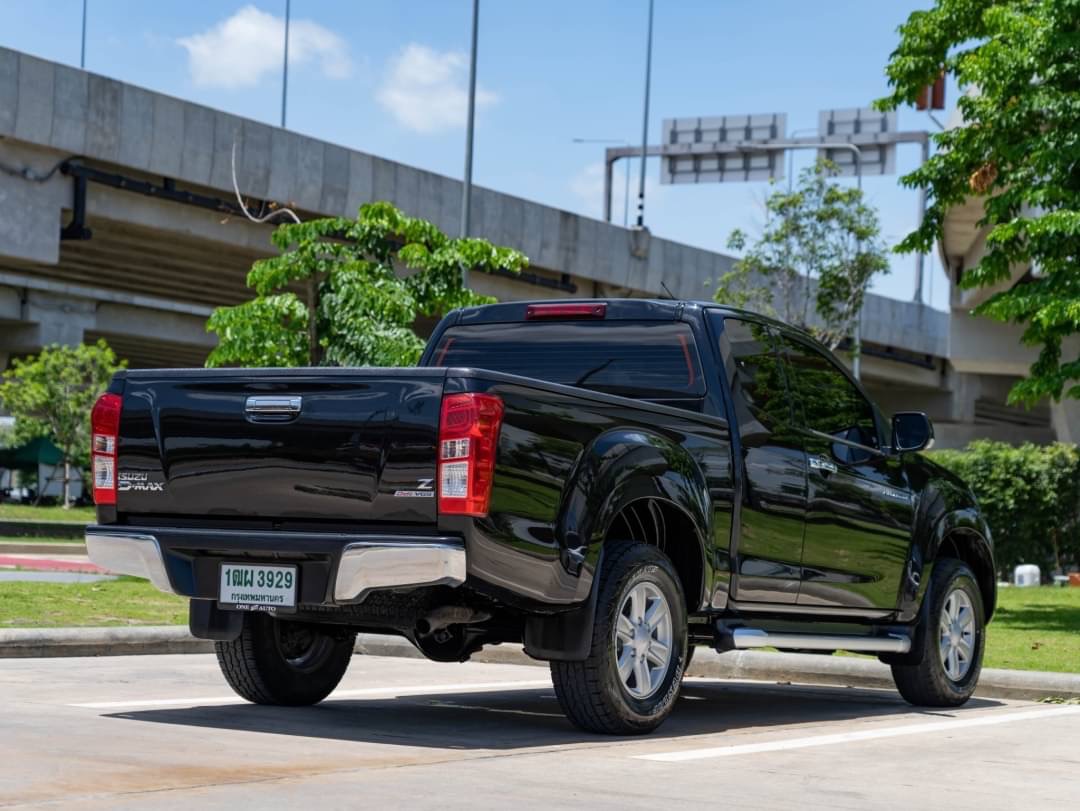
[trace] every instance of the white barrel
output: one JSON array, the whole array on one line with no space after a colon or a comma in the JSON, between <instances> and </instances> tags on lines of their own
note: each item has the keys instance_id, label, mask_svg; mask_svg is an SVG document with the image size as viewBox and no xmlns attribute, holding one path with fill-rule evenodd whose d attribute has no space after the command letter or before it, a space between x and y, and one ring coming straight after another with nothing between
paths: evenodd
<instances>
[{"instance_id":1,"label":"white barrel","mask_svg":"<svg viewBox=\"0 0 1080 811\"><path fill-rule=\"evenodd\" d=\"M1014 584L1019 587L1039 586L1041 582L1041 575L1039 567L1033 564L1024 564L1016 567L1014 571Z\"/></svg>"}]
</instances>

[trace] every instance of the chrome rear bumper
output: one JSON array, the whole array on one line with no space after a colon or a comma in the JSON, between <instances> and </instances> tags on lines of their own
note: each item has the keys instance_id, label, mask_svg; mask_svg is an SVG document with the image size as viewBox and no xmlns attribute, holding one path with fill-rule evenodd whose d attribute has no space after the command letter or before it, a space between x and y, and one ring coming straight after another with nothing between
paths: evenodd
<instances>
[{"instance_id":1,"label":"chrome rear bumper","mask_svg":"<svg viewBox=\"0 0 1080 811\"><path fill-rule=\"evenodd\" d=\"M106 534L87 531L85 536L87 552L92 562L114 573L146 578L159 589L168 593L177 593L172 588L158 541L153 535L138 533L128 533Z\"/></svg>"},{"instance_id":2,"label":"chrome rear bumper","mask_svg":"<svg viewBox=\"0 0 1080 811\"><path fill-rule=\"evenodd\" d=\"M463 547L437 543L415 544L364 542L349 545L342 551L334 586L334 601L339 602L352 602L361 600L369 591L382 588L440 585L458 586L466 579L466 554Z\"/></svg>"},{"instance_id":3,"label":"chrome rear bumper","mask_svg":"<svg viewBox=\"0 0 1080 811\"><path fill-rule=\"evenodd\" d=\"M466 580L466 554L463 543L454 539L403 540L365 536L351 536L348 542L332 551L324 550L336 563L330 591L334 603L353 603L362 601L372 590L440 585L459 586ZM165 544L153 533L133 528L130 532L96 525L86 531L87 552L92 561L112 572L149 579L157 588L169 593L180 593L171 583L163 546L171 550L168 531L164 531ZM293 551L307 555L309 549L299 541ZM287 559L289 552L275 545L273 549L282 559ZM262 551L250 538L246 543L249 550ZM188 576L181 576L180 583L188 580Z\"/></svg>"}]
</instances>

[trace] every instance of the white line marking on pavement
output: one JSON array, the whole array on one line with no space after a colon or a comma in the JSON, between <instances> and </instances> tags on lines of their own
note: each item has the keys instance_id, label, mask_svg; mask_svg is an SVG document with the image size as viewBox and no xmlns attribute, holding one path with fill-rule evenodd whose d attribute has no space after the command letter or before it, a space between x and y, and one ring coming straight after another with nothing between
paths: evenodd
<instances>
[{"instance_id":1,"label":"white line marking on pavement","mask_svg":"<svg viewBox=\"0 0 1080 811\"><path fill-rule=\"evenodd\" d=\"M499 689L510 690L551 687L551 680L467 683L424 685L405 687L380 687L335 691L327 700L362 698L389 698L430 694L465 694ZM146 700L73 703L66 706L88 709L104 710L149 707L243 704L248 703L237 696L211 696L203 697L151 699Z\"/></svg>"},{"instance_id":2,"label":"white line marking on pavement","mask_svg":"<svg viewBox=\"0 0 1080 811\"><path fill-rule=\"evenodd\" d=\"M1080 705L1066 705L1043 710L1009 713L996 713L945 721L913 724L845 733L823 735L750 744L733 745L654 754L631 756L637 759L666 762L679 762L796 749L928 733L1038 719L1080 712Z\"/></svg>"}]
</instances>

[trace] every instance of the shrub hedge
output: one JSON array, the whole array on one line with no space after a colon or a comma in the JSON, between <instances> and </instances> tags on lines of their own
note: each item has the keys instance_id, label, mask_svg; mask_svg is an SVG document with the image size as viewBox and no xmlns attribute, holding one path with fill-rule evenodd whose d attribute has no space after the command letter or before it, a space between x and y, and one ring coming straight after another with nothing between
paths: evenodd
<instances>
[{"instance_id":1,"label":"shrub hedge","mask_svg":"<svg viewBox=\"0 0 1080 811\"><path fill-rule=\"evenodd\" d=\"M1038 564L1043 575L1080 565L1080 449L1070 444L1060 443L1044 446L1025 444L1018 447L987 440L977 440L962 450L934 451L930 457L959 476L972 488L983 510L994 537L996 561L1000 575L1009 578L1016 564L1027 563Z\"/></svg>"}]
</instances>

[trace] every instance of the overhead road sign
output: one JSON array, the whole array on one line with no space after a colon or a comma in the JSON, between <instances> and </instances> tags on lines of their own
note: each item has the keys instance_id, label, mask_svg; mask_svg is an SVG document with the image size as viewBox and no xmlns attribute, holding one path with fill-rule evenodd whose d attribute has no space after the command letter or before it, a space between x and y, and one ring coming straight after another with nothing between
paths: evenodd
<instances>
[{"instance_id":1,"label":"overhead road sign","mask_svg":"<svg viewBox=\"0 0 1080 811\"><path fill-rule=\"evenodd\" d=\"M787 116L783 113L664 119L662 143L677 154L666 155L662 161L661 184L759 181L784 177L783 153L774 151L734 151L724 148L736 143L763 142L786 138Z\"/></svg>"},{"instance_id":2,"label":"overhead road sign","mask_svg":"<svg viewBox=\"0 0 1080 811\"><path fill-rule=\"evenodd\" d=\"M824 141L834 140L858 145L861 155L861 171L864 176L892 174L896 172L896 141L890 137L897 131L897 116L895 111L884 113L867 108L823 110L819 114L819 136ZM817 155L838 165L841 176L854 176L856 172L855 159L850 149L820 149Z\"/></svg>"}]
</instances>

